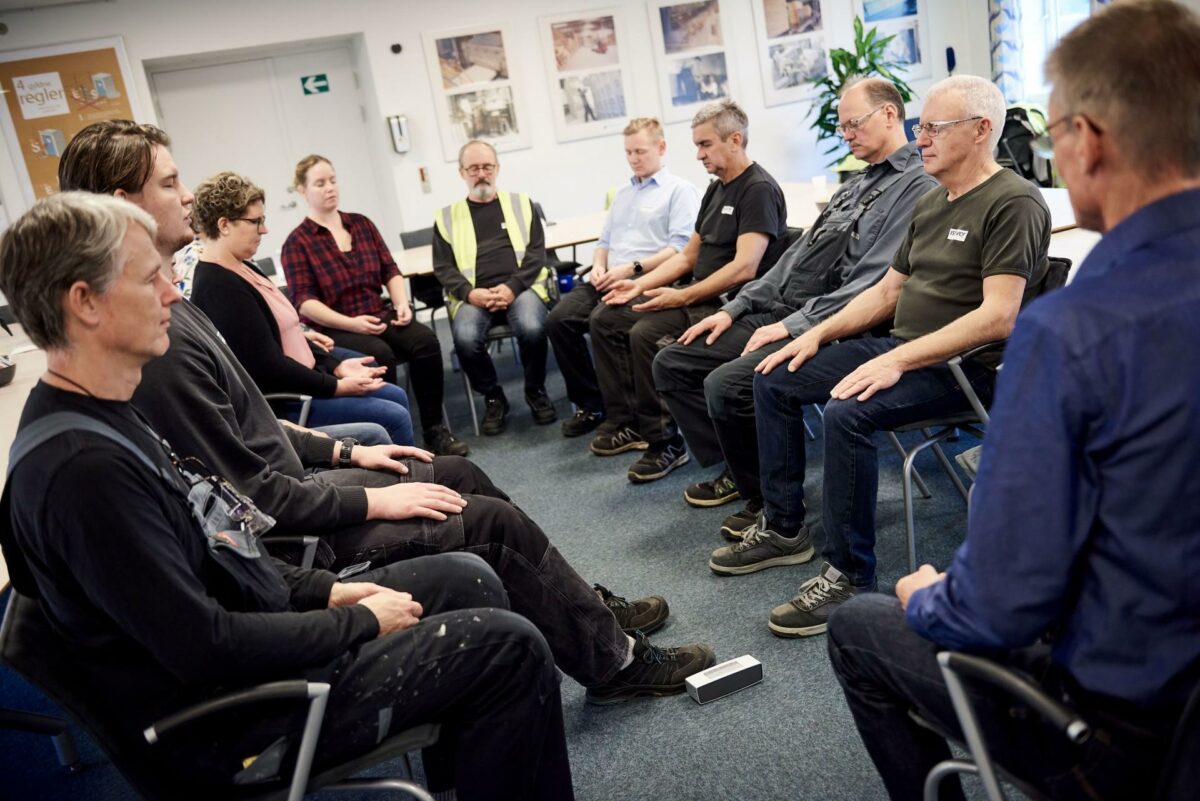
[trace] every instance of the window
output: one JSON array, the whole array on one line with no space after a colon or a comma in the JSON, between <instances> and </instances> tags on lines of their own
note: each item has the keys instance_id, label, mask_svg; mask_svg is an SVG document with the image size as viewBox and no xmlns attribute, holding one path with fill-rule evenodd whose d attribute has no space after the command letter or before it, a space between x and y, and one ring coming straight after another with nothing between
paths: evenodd
<instances>
[{"instance_id":1,"label":"window","mask_svg":"<svg viewBox=\"0 0 1200 801\"><path fill-rule=\"evenodd\" d=\"M1021 10L1021 63L1024 88L1024 99L1045 104L1048 98L1049 88L1045 81L1044 68L1045 58L1060 38L1089 16L1095 6L1105 4L1094 0L1020 0Z\"/></svg>"}]
</instances>

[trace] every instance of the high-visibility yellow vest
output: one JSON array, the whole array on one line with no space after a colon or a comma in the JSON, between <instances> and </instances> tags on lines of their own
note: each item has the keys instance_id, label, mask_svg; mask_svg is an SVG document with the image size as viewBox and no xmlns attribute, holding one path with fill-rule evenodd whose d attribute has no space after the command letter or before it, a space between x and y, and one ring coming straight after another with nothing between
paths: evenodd
<instances>
[{"instance_id":1,"label":"high-visibility yellow vest","mask_svg":"<svg viewBox=\"0 0 1200 801\"><path fill-rule=\"evenodd\" d=\"M464 198L440 210L435 219L435 225L440 235L450 244L455 257L457 268L471 284L475 286L477 249L477 241L468 201ZM532 204L528 195L499 192L498 196L506 229L519 267L523 258L531 233L533 214ZM550 301L546 284L549 273L548 267L543 267L531 288L544 302ZM453 293L447 293L450 301L448 305L449 314L453 317L466 298L457 298Z\"/></svg>"},{"instance_id":2,"label":"high-visibility yellow vest","mask_svg":"<svg viewBox=\"0 0 1200 801\"><path fill-rule=\"evenodd\" d=\"M606 194L604 210L607 211L611 209L619 187L614 187L609 188Z\"/></svg>"}]
</instances>

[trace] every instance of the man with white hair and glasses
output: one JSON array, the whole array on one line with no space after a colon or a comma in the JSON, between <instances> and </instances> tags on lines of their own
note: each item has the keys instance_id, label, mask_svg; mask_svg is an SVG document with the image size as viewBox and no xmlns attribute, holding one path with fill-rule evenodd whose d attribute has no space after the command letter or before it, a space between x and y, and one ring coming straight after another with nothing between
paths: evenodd
<instances>
[{"instance_id":1,"label":"man with white hair and glasses","mask_svg":"<svg viewBox=\"0 0 1200 801\"><path fill-rule=\"evenodd\" d=\"M992 156L1006 113L1005 99L992 83L976 76L955 76L937 83L929 92L916 133L926 171L941 184L918 200L907 234L882 280L856 297L840 311L760 361L754 383L764 511L742 542L715 551L709 560L712 570L730 576L807 561L816 553L804 518L805 440L802 411L808 404L825 403L822 509L824 567L801 585L796 597L772 610L768 628L779 637L798 637L824 633L830 612L854 595L875 590L875 513L878 478L874 432L970 409L945 361L956 354L1010 334L1018 312L1045 274L1050 233L1049 211L1034 184L999 166ZM973 364L965 371L985 401L990 397L989 369ZM847 339L894 318L891 336Z\"/></svg>"},{"instance_id":2,"label":"man with white hair and glasses","mask_svg":"<svg viewBox=\"0 0 1200 801\"><path fill-rule=\"evenodd\" d=\"M992 759L1045 796L1063 800L1195 799L1197 782L1195 735L1180 718L1200 682L1200 594L1196 593L1200 548L1200 424L1195 413L1200 361L1178 355L1200 337L1200 16L1173 1L1137 0L1113 4L1076 27L1062 39L1047 60L1051 146L1080 226L1104 233L1069 284L1023 311L1006 351L973 500L966 539L944 574L928 564L896 583L896 597L877 595L853 599L829 621L830 657L866 746L892 799L919 799L929 769L952 754L941 737L912 721L909 710L953 733L958 727L936 656L943 649L978 652L1015 669L1086 722L1090 737L1076 745L1035 715L1015 715L1008 694L971 681L967 694ZM962 799L960 783L942 781L940 799Z\"/></svg>"}]
</instances>

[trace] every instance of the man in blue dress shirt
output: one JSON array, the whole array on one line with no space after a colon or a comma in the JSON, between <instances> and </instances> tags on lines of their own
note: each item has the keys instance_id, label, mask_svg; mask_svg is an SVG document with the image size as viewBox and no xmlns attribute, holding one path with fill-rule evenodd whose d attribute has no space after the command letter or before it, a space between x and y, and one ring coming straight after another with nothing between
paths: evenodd
<instances>
[{"instance_id":1,"label":"man in blue dress shirt","mask_svg":"<svg viewBox=\"0 0 1200 801\"><path fill-rule=\"evenodd\" d=\"M558 302L547 317L546 330L569 395L577 413L561 425L565 437L577 437L590 432L606 420L606 408L586 340L591 315L606 292L619 280L634 278L657 267L685 248L694 227L700 203L700 191L692 184L671 174L663 164L666 147L662 126L655 117L642 117L631 120L624 130L624 152L633 175L615 194L594 254L588 283L580 284ZM639 440L629 440L630 448L647 446Z\"/></svg>"},{"instance_id":2,"label":"man in blue dress shirt","mask_svg":"<svg viewBox=\"0 0 1200 801\"><path fill-rule=\"evenodd\" d=\"M967 539L944 574L926 564L896 585L896 598L870 594L854 598L832 614L828 627L830 656L868 751L893 799L919 798L928 769L951 754L943 741L908 718L909 708L955 732L957 726L934 656L941 649L975 651L1026 669L1050 695L1066 698L1093 730L1083 746L1071 746L1033 719L1012 716L1003 698L973 693L986 741L998 763L1057 798L1151 798L1179 714L1200 680L1200 477L1200 360L1188 356L1200 333L1200 16L1166 0L1113 4L1065 35L1046 63L1051 92L1049 136L1080 226L1105 233L1069 286L1034 303L1021 315L1008 345L972 504ZM961 798L956 780L943 789L943 798Z\"/></svg>"}]
</instances>

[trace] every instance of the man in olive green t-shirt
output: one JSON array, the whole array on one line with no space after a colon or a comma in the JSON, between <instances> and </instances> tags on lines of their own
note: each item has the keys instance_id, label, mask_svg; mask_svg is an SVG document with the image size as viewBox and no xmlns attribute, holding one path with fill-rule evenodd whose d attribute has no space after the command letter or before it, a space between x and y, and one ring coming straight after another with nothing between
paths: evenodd
<instances>
[{"instance_id":1,"label":"man in olive green t-shirt","mask_svg":"<svg viewBox=\"0 0 1200 801\"><path fill-rule=\"evenodd\" d=\"M835 314L763 360L755 370L754 393L764 505L762 515L740 543L713 551L709 567L718 574L735 575L812 560L814 550L804 518L805 441L801 409L811 403L825 403L822 514L825 564L818 575L804 582L795 598L771 611L769 627L778 636L795 637L823 633L832 610L856 593L875 590L875 512L878 476L874 432L970 409L944 361L958 353L1009 335L1019 310L1046 272L1051 217L1037 187L997 164L991 155L1002 128L1007 106L996 86L975 76L953 76L932 87L916 130L925 168L941 184L918 201L906 237L883 279ZM966 371L983 398L991 395L990 370L977 365ZM848 339L894 317L890 337Z\"/></svg>"}]
</instances>

